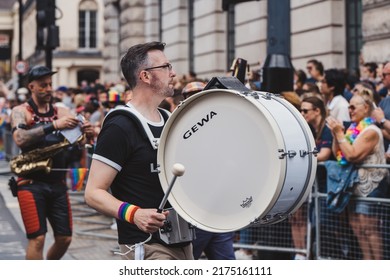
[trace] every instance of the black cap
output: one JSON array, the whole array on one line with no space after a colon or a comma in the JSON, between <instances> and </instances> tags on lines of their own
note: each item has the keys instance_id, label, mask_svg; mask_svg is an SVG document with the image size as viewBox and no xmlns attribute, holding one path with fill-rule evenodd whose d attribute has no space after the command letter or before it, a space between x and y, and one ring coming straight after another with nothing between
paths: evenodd
<instances>
[{"instance_id":1,"label":"black cap","mask_svg":"<svg viewBox=\"0 0 390 280\"><path fill-rule=\"evenodd\" d=\"M34 80L37 80L45 76L50 76L58 72L54 71L51 71L48 67L44 66L33 66L29 71L27 77L28 77L28 81L29 83Z\"/></svg>"}]
</instances>

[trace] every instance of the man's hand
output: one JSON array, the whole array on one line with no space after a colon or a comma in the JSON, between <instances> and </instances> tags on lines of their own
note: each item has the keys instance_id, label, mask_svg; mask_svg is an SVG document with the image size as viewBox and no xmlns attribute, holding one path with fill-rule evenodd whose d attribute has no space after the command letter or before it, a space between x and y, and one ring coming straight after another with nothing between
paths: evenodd
<instances>
[{"instance_id":1,"label":"man's hand","mask_svg":"<svg viewBox=\"0 0 390 280\"><path fill-rule=\"evenodd\" d=\"M88 139L93 139L94 135L95 135L94 132L94 128L89 121L85 120L86 121L83 121L81 128L82 132L85 134Z\"/></svg>"},{"instance_id":2,"label":"man's hand","mask_svg":"<svg viewBox=\"0 0 390 280\"><path fill-rule=\"evenodd\" d=\"M135 213L134 218L134 222L140 230L141 230L148 233L153 233L155 232L164 225L164 222L169 213L169 211L165 211L161 213L157 213L157 209L138 209Z\"/></svg>"},{"instance_id":3,"label":"man's hand","mask_svg":"<svg viewBox=\"0 0 390 280\"><path fill-rule=\"evenodd\" d=\"M74 116L70 115L66 116L64 116L58 119L53 123L55 127L55 129L60 130L66 129L70 129L74 128L79 124L79 120Z\"/></svg>"}]
</instances>

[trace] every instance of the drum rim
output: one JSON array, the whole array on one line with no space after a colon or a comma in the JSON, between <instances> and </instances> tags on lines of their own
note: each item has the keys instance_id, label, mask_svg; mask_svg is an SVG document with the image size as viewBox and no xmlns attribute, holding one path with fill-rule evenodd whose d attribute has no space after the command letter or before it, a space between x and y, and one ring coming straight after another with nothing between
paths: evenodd
<instances>
[{"instance_id":1,"label":"drum rim","mask_svg":"<svg viewBox=\"0 0 390 280\"><path fill-rule=\"evenodd\" d=\"M296 212L306 200L311 191L315 178L316 174L317 158L316 154L314 157L312 156L309 157L309 165L313 168L307 170L306 182L305 183L306 189L304 193L301 193L301 195L294 205L290 208L289 213L292 214ZM314 137L310 137L309 134L310 128L307 122L303 117L301 113L297 110L291 110L296 107L290 106L290 112L294 114L294 116L301 119L301 121L297 123L303 128L304 125L305 129L302 130L306 140L306 143L311 145L309 148L312 152L316 147L314 140ZM288 102L287 100L283 99L276 101L280 102Z\"/></svg>"},{"instance_id":2,"label":"drum rim","mask_svg":"<svg viewBox=\"0 0 390 280\"><path fill-rule=\"evenodd\" d=\"M310 193L315 179L316 173L317 159L316 154L313 158L313 156L309 157L309 163L308 165L312 167L307 169L307 174L305 182L305 191L300 193L300 195L295 202L286 213L291 215L297 211L307 199ZM310 137L309 132L310 128L307 122L303 117L301 113L289 102L283 98L276 98L272 95L269 97L275 100L275 101L280 103L293 114L295 118L299 119L298 124L302 127L302 131L308 145L309 150L313 151L316 146L314 141L314 137ZM259 224L273 224L289 217L286 215L280 219L272 219L267 221L267 223L262 223L260 219ZM256 93L260 93L262 95L267 94L267 92L262 92L256 91Z\"/></svg>"},{"instance_id":3,"label":"drum rim","mask_svg":"<svg viewBox=\"0 0 390 280\"><path fill-rule=\"evenodd\" d=\"M244 98L257 108L264 106L252 98L249 98L240 91L227 89L211 89L209 90L203 91L196 94L181 102L172 114L165 125L162 133L160 139L157 158L160 171L159 173L159 177L164 193L166 192L169 180L167 174L171 175L167 171L164 158L166 143L167 139L176 119L180 117L181 111L185 109L190 104L195 100L202 97L206 94L212 94L213 92L234 94L240 97ZM195 221L193 215L189 214L187 209L175 198L169 195L168 200L178 213L188 222L201 229L214 232L225 232L238 230L248 226L260 219L274 206L277 201L281 191L282 191L285 178L284 174L286 173L287 168L285 159L280 165L281 170L275 192L265 210L256 217L249 223L245 223L245 225L237 225L233 226L229 225L223 229L219 227L214 227L200 223L199 221ZM284 146L284 141L280 140L283 136L279 129L278 125L270 121L270 125L273 129L275 133L279 133L280 135L274 137L281 142L279 146ZM270 117L274 122L275 120L271 113L267 109L265 114L270 116Z\"/></svg>"}]
</instances>

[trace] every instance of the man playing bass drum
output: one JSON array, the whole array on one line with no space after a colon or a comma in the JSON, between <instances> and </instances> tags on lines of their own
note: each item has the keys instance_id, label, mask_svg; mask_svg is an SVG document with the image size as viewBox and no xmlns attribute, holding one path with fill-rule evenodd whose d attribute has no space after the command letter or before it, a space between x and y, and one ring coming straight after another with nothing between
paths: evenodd
<instances>
[{"instance_id":1,"label":"man playing bass drum","mask_svg":"<svg viewBox=\"0 0 390 280\"><path fill-rule=\"evenodd\" d=\"M48 250L46 259L61 259L70 245L72 233L72 219L66 183L66 171L53 171L46 173L51 169L41 170L41 166L36 162L24 163L23 173L14 172L19 176L17 180L17 195L28 241L28 246L26 252L26 259L44 259L43 251L47 226L46 219L48 219L53 229L55 242ZM77 118L67 108L57 107L52 104L52 75L56 73L43 66L35 66L27 73L28 87L31 93L31 97L28 101L13 108L11 115L11 123L13 138L16 144L21 150L22 154L28 154L32 160L43 158L47 155L33 151L52 150L47 156L52 165L53 169L66 169L66 164L61 143L65 139L58 131L65 129L71 129L79 125L82 131L88 138L93 136L92 126L86 121L81 124Z\"/></svg>"}]
</instances>

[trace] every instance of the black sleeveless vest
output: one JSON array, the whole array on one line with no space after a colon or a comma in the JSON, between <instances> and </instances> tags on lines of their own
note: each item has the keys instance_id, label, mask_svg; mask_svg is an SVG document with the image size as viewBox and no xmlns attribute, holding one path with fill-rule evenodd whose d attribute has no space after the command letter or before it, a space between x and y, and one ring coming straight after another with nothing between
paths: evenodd
<instances>
[{"instance_id":1,"label":"black sleeveless vest","mask_svg":"<svg viewBox=\"0 0 390 280\"><path fill-rule=\"evenodd\" d=\"M27 110L32 113L32 118L27 122L28 129L30 129L50 123L59 118L58 117L58 109L50 103L48 112L44 113L39 113L37 106L31 98L27 102ZM54 182L65 182L66 171L52 171L49 173L42 171L36 171L22 177L24 178L51 183ZM22 153L29 152L34 150L38 148L42 148L47 147L61 142L65 139L59 131L55 131L47 135L46 135L33 144L27 147L22 149ZM53 161L52 168L66 168L66 164L65 151L63 150L51 157Z\"/></svg>"}]
</instances>

